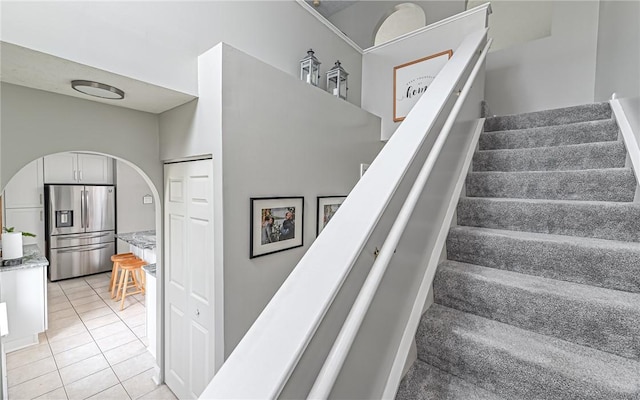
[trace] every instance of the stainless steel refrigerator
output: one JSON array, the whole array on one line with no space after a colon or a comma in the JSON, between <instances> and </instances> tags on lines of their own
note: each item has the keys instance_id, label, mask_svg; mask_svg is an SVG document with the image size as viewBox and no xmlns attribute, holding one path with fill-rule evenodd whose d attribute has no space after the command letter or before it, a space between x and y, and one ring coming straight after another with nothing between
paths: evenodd
<instances>
[{"instance_id":1,"label":"stainless steel refrigerator","mask_svg":"<svg viewBox=\"0 0 640 400\"><path fill-rule=\"evenodd\" d=\"M48 272L49 280L54 281L87 275L111 270L112 264L110 258L115 252L115 186L65 185L45 185L46 211L46 254L50 263Z\"/></svg>"}]
</instances>

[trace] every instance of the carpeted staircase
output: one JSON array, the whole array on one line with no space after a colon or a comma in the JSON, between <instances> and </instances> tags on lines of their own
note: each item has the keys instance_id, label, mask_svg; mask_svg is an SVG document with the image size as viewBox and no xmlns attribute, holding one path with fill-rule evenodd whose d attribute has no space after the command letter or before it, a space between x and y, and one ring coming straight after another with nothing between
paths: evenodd
<instances>
[{"instance_id":1,"label":"carpeted staircase","mask_svg":"<svg viewBox=\"0 0 640 400\"><path fill-rule=\"evenodd\" d=\"M637 185L632 169L626 167L627 154L607 102L510 116L488 118L466 182L466 197L461 197L457 210L457 225L451 228L447 241L447 260L439 266L434 282L435 304L423 315L416 337L418 358L401 383L396 399L486 399L605 400L640 399L640 203L633 203Z\"/></svg>"}]
</instances>

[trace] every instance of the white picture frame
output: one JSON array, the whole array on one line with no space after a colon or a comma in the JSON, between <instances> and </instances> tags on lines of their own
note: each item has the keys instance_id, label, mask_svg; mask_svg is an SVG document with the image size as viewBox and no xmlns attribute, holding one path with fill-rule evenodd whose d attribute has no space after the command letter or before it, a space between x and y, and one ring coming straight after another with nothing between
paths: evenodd
<instances>
[{"instance_id":1,"label":"white picture frame","mask_svg":"<svg viewBox=\"0 0 640 400\"><path fill-rule=\"evenodd\" d=\"M317 196L317 214L316 235L319 235L326 225L330 220L343 202L347 196Z\"/></svg>"},{"instance_id":2,"label":"white picture frame","mask_svg":"<svg viewBox=\"0 0 640 400\"><path fill-rule=\"evenodd\" d=\"M250 259L294 248L303 246L304 220L304 197L264 197L262 198L251 198L250 223ZM285 229L288 225L294 229ZM290 212L291 216L287 217Z\"/></svg>"}]
</instances>

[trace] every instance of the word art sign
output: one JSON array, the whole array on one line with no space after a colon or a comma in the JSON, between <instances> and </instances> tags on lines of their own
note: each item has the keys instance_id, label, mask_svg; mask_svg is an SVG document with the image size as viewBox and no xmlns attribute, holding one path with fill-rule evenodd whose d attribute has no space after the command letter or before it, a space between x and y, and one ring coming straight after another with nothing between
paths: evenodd
<instances>
[{"instance_id":1,"label":"word art sign","mask_svg":"<svg viewBox=\"0 0 640 400\"><path fill-rule=\"evenodd\" d=\"M422 95L432 83L436 76L453 54L453 50L447 50L394 67L394 114L393 121L398 122L404 120L407 115Z\"/></svg>"}]
</instances>

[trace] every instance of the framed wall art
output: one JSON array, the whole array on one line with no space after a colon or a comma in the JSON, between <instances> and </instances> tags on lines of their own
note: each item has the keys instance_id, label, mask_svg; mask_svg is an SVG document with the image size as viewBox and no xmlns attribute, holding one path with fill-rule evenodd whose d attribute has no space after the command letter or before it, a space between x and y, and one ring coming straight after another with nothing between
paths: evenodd
<instances>
[{"instance_id":1,"label":"framed wall art","mask_svg":"<svg viewBox=\"0 0 640 400\"><path fill-rule=\"evenodd\" d=\"M253 258L302 246L303 242L303 233L304 197L272 197L268 198L250 198L250 258Z\"/></svg>"},{"instance_id":2,"label":"framed wall art","mask_svg":"<svg viewBox=\"0 0 640 400\"><path fill-rule=\"evenodd\" d=\"M317 226L316 233L318 236L323 229L331 219L342 203L347 196L318 196L317 199Z\"/></svg>"},{"instance_id":3,"label":"framed wall art","mask_svg":"<svg viewBox=\"0 0 640 400\"><path fill-rule=\"evenodd\" d=\"M435 78L438 73L452 56L453 52L451 49L434 54L394 67L393 92L393 119L395 123L404 120L407 115Z\"/></svg>"}]
</instances>

